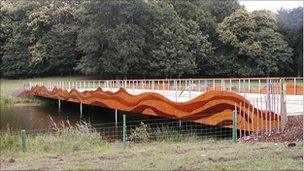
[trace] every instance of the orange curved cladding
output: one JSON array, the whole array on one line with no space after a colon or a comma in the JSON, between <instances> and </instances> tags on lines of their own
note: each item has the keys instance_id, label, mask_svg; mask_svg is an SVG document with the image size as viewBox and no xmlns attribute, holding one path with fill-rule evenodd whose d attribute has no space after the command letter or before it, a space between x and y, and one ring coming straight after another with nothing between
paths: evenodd
<instances>
[{"instance_id":1,"label":"orange curved cladding","mask_svg":"<svg viewBox=\"0 0 304 171\"><path fill-rule=\"evenodd\" d=\"M286 87L286 94L289 95L303 95L303 88L304 90L303 86L295 85L297 86L295 86L291 84L287 84ZM265 86L261 89L261 93L267 93L267 86ZM273 85L273 89L279 90L280 88L280 86L276 86L278 85L274 86Z\"/></svg>"},{"instance_id":2,"label":"orange curved cladding","mask_svg":"<svg viewBox=\"0 0 304 171\"><path fill-rule=\"evenodd\" d=\"M110 108L124 111L162 117L191 121L204 124L221 126L231 128L232 126L232 112L236 107L238 111L238 117L237 126L239 130L256 131L264 130L267 128L275 128L279 126L280 118L278 115L272 112L260 110L253 107L247 99L235 93L224 91L209 91L187 102L173 102L161 95L153 92L138 94L140 95L132 95L122 88L116 92L104 91L100 88L99 88L94 91L86 91L80 92L75 89L70 91L54 88L52 91L48 90L44 87L36 86L31 89L32 95L57 99Z\"/></svg>"}]
</instances>

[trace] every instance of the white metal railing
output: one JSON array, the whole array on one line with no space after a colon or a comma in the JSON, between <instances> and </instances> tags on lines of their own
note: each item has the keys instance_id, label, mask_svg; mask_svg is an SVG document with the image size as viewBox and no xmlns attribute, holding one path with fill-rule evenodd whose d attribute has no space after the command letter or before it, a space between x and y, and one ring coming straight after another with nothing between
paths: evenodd
<instances>
[{"instance_id":1,"label":"white metal railing","mask_svg":"<svg viewBox=\"0 0 304 171\"><path fill-rule=\"evenodd\" d=\"M256 105L256 100L262 98L266 100L267 99L271 99L274 94L280 94L280 86L282 79L280 78L232 78L226 79L222 78L212 79L155 79L145 80L141 79L125 80L77 80L55 81L31 82L26 86L29 90L36 85L45 87L51 91L54 87L68 90L75 89L79 91L90 90L94 90L101 87L103 90L116 91L120 88L126 89L129 93L134 95L146 92L154 92L162 95L175 102L184 102L194 98L206 91L211 90L223 90L230 91L241 94L246 98L254 105L259 108L264 109L257 104ZM303 93L303 78L297 77L284 78L288 87L288 94L299 94ZM296 96L287 97L287 107L288 113L301 113L303 108L303 98ZM265 109L269 109L269 107L265 108Z\"/></svg>"},{"instance_id":2,"label":"white metal railing","mask_svg":"<svg viewBox=\"0 0 304 171\"><path fill-rule=\"evenodd\" d=\"M239 93L265 93L267 90L267 84L272 83L280 83L282 79L280 78L235 78L199 79L195 79L153 79L145 80L141 79L133 80L89 80L57 81L35 82L30 82L27 88L31 89L35 85L44 86L49 89L57 88L66 89L95 89L99 87L109 89L111 90L119 88L131 89L150 90L159 90L163 91L167 90L182 91L190 91L189 97L192 91L222 90L231 91ZM289 88L289 94L302 94L303 90L303 78L299 77L288 77L284 79ZM278 87L273 87L274 90Z\"/></svg>"}]
</instances>

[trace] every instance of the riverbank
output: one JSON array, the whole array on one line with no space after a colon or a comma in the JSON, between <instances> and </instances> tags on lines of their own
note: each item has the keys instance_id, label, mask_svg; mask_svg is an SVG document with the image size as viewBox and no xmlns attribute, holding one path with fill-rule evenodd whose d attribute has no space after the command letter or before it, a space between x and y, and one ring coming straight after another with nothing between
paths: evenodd
<instances>
[{"instance_id":1,"label":"riverbank","mask_svg":"<svg viewBox=\"0 0 304 171\"><path fill-rule=\"evenodd\" d=\"M126 149L122 150L122 143L118 140L109 142L99 135L100 134L86 124L78 124L78 126L61 128L55 127L55 131L44 133L30 133L27 138L27 147L26 152L22 152L20 144L20 137L19 132L8 132L1 134L1 169L6 170L16 170L20 169L27 170L56 170L60 169L67 170L73 169L82 170L96 169L113 170L196 170L224 170L228 169L239 170L299 170L303 168L303 140L295 143L273 142L246 142L232 143L231 140L196 139L186 138L177 140L165 139L154 141L128 142Z\"/></svg>"},{"instance_id":2,"label":"riverbank","mask_svg":"<svg viewBox=\"0 0 304 171\"><path fill-rule=\"evenodd\" d=\"M72 80L76 80L89 79L85 77L77 76L79 77L47 77L41 78L21 79L0 79L1 87L1 98L0 103L1 107L8 106L23 105L30 105L28 104L35 105L40 105L41 102L38 99L26 97L18 97L19 93L18 91L22 90L26 84L30 82L45 81L55 81Z\"/></svg>"}]
</instances>

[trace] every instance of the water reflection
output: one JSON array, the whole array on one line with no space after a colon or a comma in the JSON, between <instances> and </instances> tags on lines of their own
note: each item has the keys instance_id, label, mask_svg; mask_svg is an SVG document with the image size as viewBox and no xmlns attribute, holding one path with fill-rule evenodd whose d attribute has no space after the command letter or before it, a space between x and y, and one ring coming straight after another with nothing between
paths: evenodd
<instances>
[{"instance_id":1,"label":"water reflection","mask_svg":"<svg viewBox=\"0 0 304 171\"><path fill-rule=\"evenodd\" d=\"M47 105L39 106L24 106L2 107L0 108L1 112L0 117L1 129L0 131L3 131L7 129L7 126L9 126L11 130L18 130L25 129L27 130L46 129L50 128L52 124L52 120L58 125L67 120L73 125L75 123L80 120L79 109L76 104L71 104L69 103L63 104L60 113L59 112L57 106L51 103ZM86 106L84 110L84 116L81 120L89 121L93 124L98 123L113 122L111 114L112 110L99 108L94 108L90 106Z\"/></svg>"}]
</instances>

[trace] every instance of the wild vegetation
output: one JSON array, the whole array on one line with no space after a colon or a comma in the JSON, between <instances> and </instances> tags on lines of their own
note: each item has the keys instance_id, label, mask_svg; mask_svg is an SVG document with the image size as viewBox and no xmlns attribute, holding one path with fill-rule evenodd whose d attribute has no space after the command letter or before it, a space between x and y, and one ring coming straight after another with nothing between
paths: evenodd
<instances>
[{"instance_id":1,"label":"wild vegetation","mask_svg":"<svg viewBox=\"0 0 304 171\"><path fill-rule=\"evenodd\" d=\"M1 1L0 20L0 43L1 71L3 77L15 78L40 76L77 75L81 74L97 76L104 78L198 77L259 76L300 76L302 72L303 36L303 8L299 7L291 10L281 9L276 14L265 10L260 11L248 12L236 0L216 1L186 0L173 0L159 1L155 0L113 1L77 1L64 0L60 1L51 0L39 1L18 1L8 0Z\"/></svg>"},{"instance_id":2,"label":"wild vegetation","mask_svg":"<svg viewBox=\"0 0 304 171\"><path fill-rule=\"evenodd\" d=\"M177 142L175 138L157 139L153 141L146 141L149 134L154 133L148 131L148 128L143 124L133 130L131 136L139 138L140 141L130 141L125 150L121 149L121 141L109 142L105 141L93 127L86 123L82 122L72 126L68 124L64 126L54 125L53 131L48 133L38 132L28 132L27 140L28 144L26 152L22 152L19 132L15 132L8 130L0 135L1 144L1 169L8 170L29 169L27 170L38 169L48 170L61 169L65 170L76 169L84 170L91 169L120 170L151 170L172 170L176 169L189 170L216 169L220 170L224 169L251 170L274 170L286 169L299 170L303 165L303 141L298 142L292 147L287 146L287 144L280 142L275 143L271 142L231 143L231 140L219 140L205 139L207 140L189 139L184 134L184 139L179 139ZM164 129L159 131L168 133L173 130ZM173 137L171 133L167 135ZM159 134L163 138L163 134Z\"/></svg>"}]
</instances>

